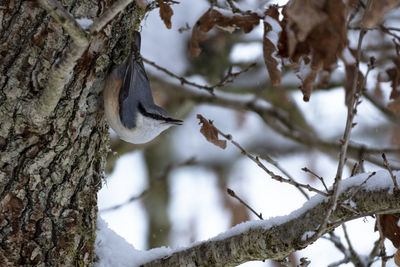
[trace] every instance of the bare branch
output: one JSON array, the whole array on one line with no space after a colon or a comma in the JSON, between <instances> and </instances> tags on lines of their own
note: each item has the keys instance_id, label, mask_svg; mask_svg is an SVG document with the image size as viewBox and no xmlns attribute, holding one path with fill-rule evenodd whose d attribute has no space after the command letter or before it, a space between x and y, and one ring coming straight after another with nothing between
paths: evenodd
<instances>
[{"instance_id":1,"label":"bare branch","mask_svg":"<svg viewBox=\"0 0 400 267\"><path fill-rule=\"evenodd\" d=\"M396 178L393 173L392 168L391 168L389 163L386 157L385 153L383 153L382 156L384 163L384 165L390 174L391 177L393 181L393 183L396 189L400 189L397 183Z\"/></svg>"},{"instance_id":2,"label":"bare branch","mask_svg":"<svg viewBox=\"0 0 400 267\"><path fill-rule=\"evenodd\" d=\"M290 179L287 179L281 176L276 174L270 170L260 161L258 156L254 156L246 151L241 145L234 140L233 140L231 135L223 133L223 132L214 126L216 130L217 130L219 134L229 141L240 150L242 154L246 156L254 162L263 170L273 179L277 181L287 183L292 185L296 187L300 187L324 196L328 196L328 194L321 191L307 184L302 184ZM203 118L202 115L198 114L197 117L199 118ZM212 120L208 120L210 124L212 124Z\"/></svg>"},{"instance_id":3,"label":"bare branch","mask_svg":"<svg viewBox=\"0 0 400 267\"><path fill-rule=\"evenodd\" d=\"M100 210L101 214L102 213L113 211L118 209L131 203L141 199L148 193L148 189L147 189L143 191L143 192L136 196L133 196L130 198L125 202L124 203L113 206L106 208Z\"/></svg>"},{"instance_id":4,"label":"bare branch","mask_svg":"<svg viewBox=\"0 0 400 267\"><path fill-rule=\"evenodd\" d=\"M263 220L262 214L260 212L259 214L250 206L238 196L236 194L234 191L228 188L227 189L227 193L232 197L236 199L247 208L261 220Z\"/></svg>"},{"instance_id":5,"label":"bare branch","mask_svg":"<svg viewBox=\"0 0 400 267\"><path fill-rule=\"evenodd\" d=\"M346 124L342 140L342 143L339 158L339 162L333 186L333 192L331 197L329 201L329 207L321 224L319 229L312 238L314 241L318 239L320 235L323 230L327 225L330 217L332 213L336 208L338 200L339 194L339 189L342 177L343 170L346 158L348 145L350 140L351 129L353 128L353 120L356 113L356 109L358 102L359 95L356 91L357 86L358 82L359 70L359 64L361 56L361 49L362 43L366 30L361 29L359 36L358 43L356 61L355 65L356 69L354 76L353 84L350 92L348 92L350 95L350 101L348 105L347 116Z\"/></svg>"},{"instance_id":6,"label":"bare branch","mask_svg":"<svg viewBox=\"0 0 400 267\"><path fill-rule=\"evenodd\" d=\"M289 179L295 182L296 182L294 178L282 167L281 168L280 164L267 155L262 155L264 156L259 156L263 159L266 160L266 161L274 166L279 170ZM310 198L306 192L300 187L296 187L305 197L308 201Z\"/></svg>"},{"instance_id":7,"label":"bare branch","mask_svg":"<svg viewBox=\"0 0 400 267\"><path fill-rule=\"evenodd\" d=\"M68 34L74 42L78 47L84 47L88 45L89 41L88 37L86 33L77 22L70 14L61 4L58 0L39 0L39 2L44 9L59 23Z\"/></svg>"},{"instance_id":8,"label":"bare branch","mask_svg":"<svg viewBox=\"0 0 400 267\"><path fill-rule=\"evenodd\" d=\"M266 259L281 260L293 252L307 246L314 241L306 238L309 232L318 231L318 222L323 220L328 205L327 198L320 196L312 197L304 206L309 208L302 208L283 218L274 218L269 220L248 222L233 228L231 232L224 233L220 236L187 249L177 251L164 257L142 265L143 267L160 266L195 266L210 266L210 262L214 266L235 266L249 260L262 260ZM377 213L400 212L400 203L395 195L387 193L394 188L392 184L387 181L391 179L387 173L381 172L379 176L389 188L376 188L372 187L371 191L363 189L354 199L357 206L362 210L362 214L356 215L339 206L332 213L331 220L337 222L324 229L324 234L347 221ZM349 194L355 183L350 181L360 178L356 176L345 180L350 182L342 183L341 197ZM370 188L367 183L365 188ZM387 208L391 204L391 210Z\"/></svg>"},{"instance_id":9,"label":"bare branch","mask_svg":"<svg viewBox=\"0 0 400 267\"><path fill-rule=\"evenodd\" d=\"M361 266L362 262L362 261L352 245L347 229L345 224L342 224L342 228L345 236L345 239L347 243L349 252L350 252L351 262L356 266Z\"/></svg>"},{"instance_id":10,"label":"bare branch","mask_svg":"<svg viewBox=\"0 0 400 267\"><path fill-rule=\"evenodd\" d=\"M100 30L117 14L134 0L118 0L98 18L94 22L89 28L90 35L87 35L85 31L81 28L77 22L59 2L54 0L39 0L39 2L47 11L63 28L66 31L73 41L68 49L64 53L57 63L53 65L46 85L39 99L30 106L27 110L30 114L33 123L37 125L42 125L53 112L61 97L66 83L70 78L78 60L82 57L94 35Z\"/></svg>"},{"instance_id":11,"label":"bare branch","mask_svg":"<svg viewBox=\"0 0 400 267\"><path fill-rule=\"evenodd\" d=\"M190 81L185 78L174 73L170 71L165 68L160 66L154 62L149 60L143 57L143 61L157 69L165 73L170 76L179 80L181 84L182 85L186 84L194 87L208 91L211 95L214 95L214 91L216 88L220 88L225 86L228 84L233 82L235 78L251 69L252 68L257 64L253 63L244 69L238 72L232 72L232 67L229 68L228 72L219 82L214 85L210 86L206 85L201 85Z\"/></svg>"},{"instance_id":12,"label":"bare branch","mask_svg":"<svg viewBox=\"0 0 400 267\"><path fill-rule=\"evenodd\" d=\"M305 167L300 170L303 170L305 172L307 172L311 174L316 177L316 178L320 180L320 181L323 185L327 193L329 193L329 191L324 181L323 177L322 177L318 175L317 174L306 167Z\"/></svg>"},{"instance_id":13,"label":"bare branch","mask_svg":"<svg viewBox=\"0 0 400 267\"><path fill-rule=\"evenodd\" d=\"M61 97L66 82L72 74L73 68L75 67L77 60L79 60L89 45L89 40L86 34L76 21L65 9L58 1L48 0L39 0L39 2L47 11L63 28L70 36L73 41L70 47L65 52L62 57L57 63L53 65L46 86L37 102L33 102L33 105L27 109L32 119L33 123L40 125L45 122L47 117L53 112Z\"/></svg>"},{"instance_id":14,"label":"bare branch","mask_svg":"<svg viewBox=\"0 0 400 267\"><path fill-rule=\"evenodd\" d=\"M107 8L107 10L99 17L95 19L92 25L88 29L91 35L93 35L100 31L103 27L107 24L120 12L127 6L135 0L117 0L111 7Z\"/></svg>"}]
</instances>

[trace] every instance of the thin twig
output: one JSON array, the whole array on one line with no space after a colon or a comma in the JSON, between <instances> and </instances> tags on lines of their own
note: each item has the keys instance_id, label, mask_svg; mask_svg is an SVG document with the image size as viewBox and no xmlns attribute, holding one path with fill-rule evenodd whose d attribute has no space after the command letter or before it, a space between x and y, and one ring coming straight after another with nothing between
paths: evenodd
<instances>
[{"instance_id":1,"label":"thin twig","mask_svg":"<svg viewBox=\"0 0 400 267\"><path fill-rule=\"evenodd\" d=\"M378 100L376 99L370 94L366 92L364 92L363 95L369 102L385 115L385 117L391 121L396 123L400 123L400 117L396 115L392 112L389 110L388 110L386 106L378 102Z\"/></svg>"},{"instance_id":2,"label":"thin twig","mask_svg":"<svg viewBox=\"0 0 400 267\"><path fill-rule=\"evenodd\" d=\"M384 242L385 237L383 233L383 229L381 224L380 221L380 217L378 214L376 218L376 223L379 233L379 243L380 251L379 256L381 256L382 260L382 265L380 266L385 267L386 265L387 260L386 257L386 250Z\"/></svg>"},{"instance_id":3,"label":"thin twig","mask_svg":"<svg viewBox=\"0 0 400 267\"><path fill-rule=\"evenodd\" d=\"M192 100L198 103L206 103L212 105L222 106L236 110L246 110L254 112L260 116L269 127L281 135L306 146L316 148L324 152L335 153L340 148L340 144L319 139L319 137L311 134L300 129L290 120L287 112L273 105L268 105L268 103L265 99L251 98L251 101L247 96L240 99L236 97L229 97L229 93L216 94L215 96L209 95L180 86L164 80L159 76L152 76L152 80L162 84L169 90L176 93L178 90L179 95ZM365 154L400 153L400 147L388 147L380 148L368 147L362 144L351 142L348 147L348 152L351 156L356 158L361 152ZM383 166L382 162L373 158L368 157L365 159L379 166Z\"/></svg>"},{"instance_id":4,"label":"thin twig","mask_svg":"<svg viewBox=\"0 0 400 267\"><path fill-rule=\"evenodd\" d=\"M351 258L351 262L356 266L361 266L362 262L359 255L358 254L355 250L351 242L347 229L345 224L343 224L342 227L345 237L345 239L347 243Z\"/></svg>"},{"instance_id":5,"label":"thin twig","mask_svg":"<svg viewBox=\"0 0 400 267\"><path fill-rule=\"evenodd\" d=\"M246 207L261 220L263 220L262 214L260 212L259 214L250 206L238 196L236 195L234 191L228 188L227 189L227 193L232 197L236 199Z\"/></svg>"},{"instance_id":6,"label":"thin twig","mask_svg":"<svg viewBox=\"0 0 400 267\"><path fill-rule=\"evenodd\" d=\"M373 172L359 185L348 199L346 199L347 202L351 201L354 196L361 190L362 186L366 184L370 178L374 176L375 174L376 176L376 172L375 171Z\"/></svg>"},{"instance_id":7,"label":"thin twig","mask_svg":"<svg viewBox=\"0 0 400 267\"><path fill-rule=\"evenodd\" d=\"M303 170L305 172L307 172L311 174L321 181L321 182L323 185L327 193L329 193L329 190L326 185L324 181L323 177L322 177L318 175L317 174L306 167L305 167L300 170Z\"/></svg>"},{"instance_id":8,"label":"thin twig","mask_svg":"<svg viewBox=\"0 0 400 267\"><path fill-rule=\"evenodd\" d=\"M276 167L279 170L289 179L295 182L296 182L294 178L282 167L281 168L280 164L267 155L264 155L259 157L265 160L269 163ZM296 187L305 197L308 201L310 198L306 192L300 187Z\"/></svg>"},{"instance_id":9,"label":"thin twig","mask_svg":"<svg viewBox=\"0 0 400 267\"><path fill-rule=\"evenodd\" d=\"M351 258L350 260L350 257L347 256L341 260L338 261L330 264L329 263L328 267L336 267L350 262Z\"/></svg>"},{"instance_id":10,"label":"thin twig","mask_svg":"<svg viewBox=\"0 0 400 267\"><path fill-rule=\"evenodd\" d=\"M332 195L329 200L328 209L324 218L319 228L315 234L310 238L313 240L317 240L327 225L330 217L332 213L336 208L338 200L339 194L339 190L346 158L348 145L350 138L351 130L353 127L353 120L356 113L356 109L358 102L359 95L356 91L358 83L359 77L359 66L361 55L361 50L362 42L366 32L363 28L360 32L358 41L356 61L355 65L356 69L354 76L353 84L350 92L349 92L351 99L348 105L346 125L343 136L342 140L342 144L339 157L339 162L333 186L333 191Z\"/></svg>"},{"instance_id":11,"label":"thin twig","mask_svg":"<svg viewBox=\"0 0 400 267\"><path fill-rule=\"evenodd\" d=\"M186 84L194 87L208 91L211 95L214 95L214 91L216 88L220 88L225 86L228 84L233 82L235 78L236 78L243 73L247 72L250 69L256 65L256 63L253 63L244 69L238 72L232 72L232 67L229 68L228 72L219 82L214 85L210 86L206 85L201 85L190 81L185 78L174 73L165 68L160 66L154 62L149 60L143 57L143 61L148 64L174 78L178 79L182 85Z\"/></svg>"},{"instance_id":12,"label":"thin twig","mask_svg":"<svg viewBox=\"0 0 400 267\"><path fill-rule=\"evenodd\" d=\"M128 199L126 202L119 204L106 208L100 210L100 212L108 212L116 210L133 202L141 199L147 194L149 190L147 189L146 188L143 192L136 196L134 196Z\"/></svg>"},{"instance_id":13,"label":"thin twig","mask_svg":"<svg viewBox=\"0 0 400 267\"><path fill-rule=\"evenodd\" d=\"M342 219L337 220L329 223L329 227L336 227L343 224L343 223L365 217L369 216L373 216L379 214L387 214L398 213L400 212L400 208L384 208L380 210L372 213L372 212L370 213L356 214L350 218Z\"/></svg>"},{"instance_id":14,"label":"thin twig","mask_svg":"<svg viewBox=\"0 0 400 267\"><path fill-rule=\"evenodd\" d=\"M292 180L288 179L285 178L276 174L267 168L260 160L258 156L254 156L249 153L238 143L234 140L233 140L231 135L227 134L224 133L214 126L216 130L217 130L219 134L229 141L240 150L242 154L246 156L254 162L269 175L273 179L277 181L287 183L292 185L296 187L301 187L313 192L314 192L326 197L330 195L317 189L313 187L308 184L302 184ZM212 120L208 122L212 123Z\"/></svg>"},{"instance_id":15,"label":"thin twig","mask_svg":"<svg viewBox=\"0 0 400 267\"><path fill-rule=\"evenodd\" d=\"M382 153L382 157L384 162L384 165L390 174L391 177L393 181L394 187L397 189L399 189L399 186L398 186L396 178L393 173L392 168L391 168L389 163L386 157L385 153Z\"/></svg>"}]
</instances>

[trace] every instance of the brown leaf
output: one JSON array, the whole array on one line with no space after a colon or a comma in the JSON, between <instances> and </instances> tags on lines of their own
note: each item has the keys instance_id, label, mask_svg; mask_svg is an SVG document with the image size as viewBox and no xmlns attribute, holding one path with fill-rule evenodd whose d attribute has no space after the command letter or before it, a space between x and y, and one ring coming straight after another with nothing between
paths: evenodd
<instances>
[{"instance_id":1,"label":"brown leaf","mask_svg":"<svg viewBox=\"0 0 400 267\"><path fill-rule=\"evenodd\" d=\"M398 6L399 6L400 2L397 0L369 0L367 4L365 13L361 22L361 26L364 28L370 28L368 29L374 28L383 21L385 14Z\"/></svg>"},{"instance_id":2,"label":"brown leaf","mask_svg":"<svg viewBox=\"0 0 400 267\"><path fill-rule=\"evenodd\" d=\"M393 101L389 103L388 102L387 108L392 112L398 115L400 115L400 96L399 98L394 101Z\"/></svg>"},{"instance_id":3,"label":"brown leaf","mask_svg":"<svg viewBox=\"0 0 400 267\"><path fill-rule=\"evenodd\" d=\"M289 27L293 29L297 40L301 42L305 40L311 31L318 25L322 23L327 19L327 15L321 9L321 5L327 1L321 0L294 0L288 7L287 11L287 15L289 18Z\"/></svg>"},{"instance_id":4,"label":"brown leaf","mask_svg":"<svg viewBox=\"0 0 400 267\"><path fill-rule=\"evenodd\" d=\"M260 17L255 13L250 13L247 15L240 15L234 14L227 10L211 8L201 16L194 26L192 30L192 34L190 42L190 56L194 57L200 55L201 49L198 43L205 40L205 33L209 31L214 27L218 26L217 27L225 29L240 28L246 33L250 32L255 26L259 24Z\"/></svg>"},{"instance_id":5,"label":"brown leaf","mask_svg":"<svg viewBox=\"0 0 400 267\"><path fill-rule=\"evenodd\" d=\"M313 64L308 57L304 57L301 62L300 68L296 75L302 82L302 84L300 88L303 94L303 101L308 102L314 85L317 73L322 69L322 63L318 64Z\"/></svg>"},{"instance_id":6,"label":"brown leaf","mask_svg":"<svg viewBox=\"0 0 400 267\"><path fill-rule=\"evenodd\" d=\"M392 90L390 95L390 99L396 99L400 97L400 59L395 59L394 61L395 67L391 68L386 70L387 75L389 76L389 81L390 79L391 83Z\"/></svg>"},{"instance_id":7,"label":"brown leaf","mask_svg":"<svg viewBox=\"0 0 400 267\"><path fill-rule=\"evenodd\" d=\"M387 238L392 241L394 247L399 248L400 246L400 232L399 221L400 217L399 214L384 214L382 215L377 215L377 218L382 228L382 232L384 237ZM375 231L379 230L378 229L377 225L375 225Z\"/></svg>"},{"instance_id":8,"label":"brown leaf","mask_svg":"<svg viewBox=\"0 0 400 267\"><path fill-rule=\"evenodd\" d=\"M347 13L349 8L341 1L333 0L293 0L290 5L284 8L282 12L284 18L282 23L286 25L281 35L285 34L286 36L280 38L279 51L279 55L287 55L292 61L297 63L303 56L309 56L311 52L311 58L315 67L322 60L324 70L331 70L336 64L338 55L340 55L342 51L347 44L347 21L346 23Z\"/></svg>"},{"instance_id":9,"label":"brown leaf","mask_svg":"<svg viewBox=\"0 0 400 267\"><path fill-rule=\"evenodd\" d=\"M355 65L347 65L345 66L346 74L345 93L346 93L345 100L345 104L348 106L352 97L352 94L359 92L364 89L362 87L364 83L364 77L362 73ZM356 71L357 70L358 72L358 79L355 92L352 92Z\"/></svg>"},{"instance_id":10,"label":"brown leaf","mask_svg":"<svg viewBox=\"0 0 400 267\"><path fill-rule=\"evenodd\" d=\"M394 256L394 261L397 266L400 266L400 249L397 249L397 250Z\"/></svg>"},{"instance_id":11,"label":"brown leaf","mask_svg":"<svg viewBox=\"0 0 400 267\"><path fill-rule=\"evenodd\" d=\"M271 82L273 86L278 86L280 83L281 72L281 68L278 56L278 46L279 36L282 29L279 22L279 12L277 6L272 6L268 7L270 8L265 12L264 26L263 49L264 60L270 77Z\"/></svg>"},{"instance_id":12,"label":"brown leaf","mask_svg":"<svg viewBox=\"0 0 400 267\"><path fill-rule=\"evenodd\" d=\"M197 117L200 121L200 124L202 124L200 131L201 135L202 133L208 141L221 148L224 149L226 148L226 140L220 140L218 137L218 131L213 125L211 120L206 120L202 115L198 114L197 113Z\"/></svg>"},{"instance_id":13,"label":"brown leaf","mask_svg":"<svg viewBox=\"0 0 400 267\"><path fill-rule=\"evenodd\" d=\"M167 4L162 1L164 0L158 0L159 5L160 9L159 13L161 18L168 29L171 29L172 25L171 22L171 18L173 14L173 11L171 7Z\"/></svg>"}]
</instances>

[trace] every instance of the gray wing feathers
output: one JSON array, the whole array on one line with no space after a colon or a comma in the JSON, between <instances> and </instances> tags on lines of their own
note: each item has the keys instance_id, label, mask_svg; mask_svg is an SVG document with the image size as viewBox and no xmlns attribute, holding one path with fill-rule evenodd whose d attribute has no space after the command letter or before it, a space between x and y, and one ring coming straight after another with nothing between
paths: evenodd
<instances>
[{"instance_id":1,"label":"gray wing feathers","mask_svg":"<svg viewBox=\"0 0 400 267\"><path fill-rule=\"evenodd\" d=\"M134 42L132 45L132 51L128 62L122 73L123 77L121 77L123 81L119 96L120 116L121 121L124 126L131 129L135 127L136 117L137 116L139 103L144 107L154 106L154 102L149 82L139 51L141 40L139 32L134 32Z\"/></svg>"}]
</instances>

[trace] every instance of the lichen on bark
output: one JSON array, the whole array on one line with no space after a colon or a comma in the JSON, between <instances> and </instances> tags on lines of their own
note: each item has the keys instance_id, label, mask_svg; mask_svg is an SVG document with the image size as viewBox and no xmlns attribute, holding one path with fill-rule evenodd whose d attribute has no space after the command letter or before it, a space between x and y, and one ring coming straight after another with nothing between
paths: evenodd
<instances>
[{"instance_id":1,"label":"lichen on bark","mask_svg":"<svg viewBox=\"0 0 400 267\"><path fill-rule=\"evenodd\" d=\"M16 1L8 1L0 10L0 197L0 266L34 265L39 266L89 266L94 256L94 246L97 212L97 192L101 187L108 134L108 127L104 121L101 97L103 80L111 66L127 54L126 50L130 47L128 38L137 25L141 18L134 3L130 5L97 34L74 68L70 78L66 80L61 97L54 110L38 128L31 119L35 110L28 110L28 106L39 98L47 84L52 67L72 44L70 38L59 24L35 1ZM99 1L80 0L76 1L62 1L66 9L76 18L84 16L91 19L102 14L113 2L108 0Z\"/></svg>"}]
</instances>

